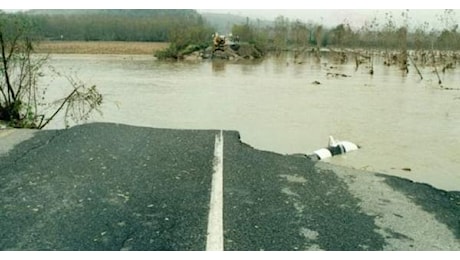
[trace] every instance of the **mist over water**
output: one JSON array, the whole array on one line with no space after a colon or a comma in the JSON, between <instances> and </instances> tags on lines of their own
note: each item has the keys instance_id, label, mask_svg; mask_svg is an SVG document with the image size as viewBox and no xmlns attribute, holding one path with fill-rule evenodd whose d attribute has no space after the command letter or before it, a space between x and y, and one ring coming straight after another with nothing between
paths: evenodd
<instances>
[{"instance_id":1,"label":"mist over water","mask_svg":"<svg viewBox=\"0 0 460 260\"><path fill-rule=\"evenodd\" d=\"M411 66L407 75L395 66L387 67L378 58L374 62L374 76L364 64L356 70L353 61L343 64L335 64L324 56L319 64L313 57L306 57L300 61L289 55L268 58L261 61L227 62L219 61L185 62L166 62L156 61L150 56L98 55L52 55L50 63L61 71L73 71L80 79L89 84L95 84L104 97L103 116L95 115L90 121L114 122L133 125L165 128L238 130L243 141L258 149L285 154L301 153L308 154L315 150L326 146L330 135L340 140L352 141L362 146L360 150L328 159L330 163L401 176L447 190L460 190L460 90L440 90L432 67L421 67L424 77L422 81ZM444 87L458 88L460 77L456 69L441 74ZM60 79L54 79L47 88L54 97L62 97L62 91L55 88L66 83ZM64 128L62 121L57 120L47 128ZM334 76L338 73L349 77ZM50 79L45 77L43 83Z\"/></svg>"}]
</instances>

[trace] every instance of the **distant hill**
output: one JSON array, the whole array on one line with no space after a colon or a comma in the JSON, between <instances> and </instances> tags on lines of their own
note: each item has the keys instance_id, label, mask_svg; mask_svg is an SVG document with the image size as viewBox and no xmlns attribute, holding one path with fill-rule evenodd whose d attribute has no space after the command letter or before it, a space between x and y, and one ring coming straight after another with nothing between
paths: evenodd
<instances>
[{"instance_id":1,"label":"distant hill","mask_svg":"<svg viewBox=\"0 0 460 260\"><path fill-rule=\"evenodd\" d=\"M135 18L150 18L154 19L164 17L173 17L175 16L180 17L189 16L196 17L200 15L211 27L213 27L217 32L226 34L230 32L234 24L244 24L248 22L254 26L258 25L262 27L273 25L273 21L261 20L256 18L241 16L230 14L208 13L199 13L195 10L187 9L38 9L36 10L31 10L24 12L27 14L41 16L79 16L83 15L86 16L90 15L111 16Z\"/></svg>"},{"instance_id":2,"label":"distant hill","mask_svg":"<svg viewBox=\"0 0 460 260\"><path fill-rule=\"evenodd\" d=\"M73 40L96 41L152 41L165 42L169 41L174 37L182 37L179 35L206 35L203 41L207 40L212 33L227 34L231 32L234 25L248 24L253 28L267 28L273 26L273 21L262 20L255 17L246 17L241 15L200 12L190 9L36 9L20 12L31 18L35 26L36 34L47 40L63 40L68 41Z\"/></svg>"},{"instance_id":3,"label":"distant hill","mask_svg":"<svg viewBox=\"0 0 460 260\"><path fill-rule=\"evenodd\" d=\"M170 41L175 38L187 39L181 35L199 37L212 34L213 29L209 28L202 17L196 10L186 9L43 9L39 10L29 10L23 13L31 19L36 35L48 40L120 41L150 41L163 42Z\"/></svg>"},{"instance_id":4,"label":"distant hill","mask_svg":"<svg viewBox=\"0 0 460 260\"><path fill-rule=\"evenodd\" d=\"M187 15L191 15L195 16L200 15L195 10L187 9L39 9L35 10L36 9L25 12L26 14L37 15L111 15L116 16L139 17L147 17L164 16L177 15L182 16Z\"/></svg>"},{"instance_id":5,"label":"distant hill","mask_svg":"<svg viewBox=\"0 0 460 260\"><path fill-rule=\"evenodd\" d=\"M241 16L230 14L208 13L200 13L203 18L214 28L215 28L217 32L224 34L230 33L234 24L243 24L248 23L255 26L259 26L264 27L273 25L273 21L262 20L255 18Z\"/></svg>"}]
</instances>

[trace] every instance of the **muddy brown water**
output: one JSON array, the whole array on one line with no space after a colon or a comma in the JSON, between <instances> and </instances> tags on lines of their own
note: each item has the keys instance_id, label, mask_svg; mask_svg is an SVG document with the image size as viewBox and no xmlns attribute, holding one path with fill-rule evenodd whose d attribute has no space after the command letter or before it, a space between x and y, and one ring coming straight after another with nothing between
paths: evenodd
<instances>
[{"instance_id":1,"label":"muddy brown water","mask_svg":"<svg viewBox=\"0 0 460 260\"><path fill-rule=\"evenodd\" d=\"M306 154L326 146L330 135L340 140L348 140L363 146L360 150L325 160L334 164L406 177L417 182L428 183L438 188L448 190L460 190L460 90L441 90L437 84L437 79L432 67L420 67L425 79L421 79L411 66L407 75L395 66L387 67L377 58L374 65L374 74L370 75L365 63L356 70L354 60L344 64L335 64L324 57L319 64L311 57L295 61L291 56L273 57L258 61L232 62L205 61L195 62L160 62L147 55L52 55L50 61L59 71L74 75L88 84L95 84L104 97L103 115L94 115L89 121L115 122L134 125L165 128L238 130L243 141L258 149L285 154L301 153ZM57 87L69 85L61 78L53 78L48 72L42 80L52 97L58 97L69 91ZM444 87L460 88L460 71L453 69L441 74ZM64 128L62 121L58 119L48 126L49 129Z\"/></svg>"}]
</instances>

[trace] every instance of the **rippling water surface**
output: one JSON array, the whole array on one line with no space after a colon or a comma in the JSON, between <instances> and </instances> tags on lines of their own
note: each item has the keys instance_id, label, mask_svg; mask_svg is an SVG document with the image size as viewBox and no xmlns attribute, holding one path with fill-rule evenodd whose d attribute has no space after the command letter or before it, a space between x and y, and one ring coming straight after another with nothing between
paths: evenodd
<instances>
[{"instance_id":1,"label":"rippling water surface","mask_svg":"<svg viewBox=\"0 0 460 260\"><path fill-rule=\"evenodd\" d=\"M422 81L411 66L407 75L395 67L382 66L383 61L375 60L374 75L370 75L364 64L356 71L354 62L343 64L334 64L325 58L319 63L307 57L299 64L290 57L268 58L262 61L236 62L159 62L148 56L81 55L54 55L49 62L60 71L76 75L85 82L96 85L104 97L103 116L95 116L90 120L165 128L210 129L239 130L243 141L256 148L284 154L301 153L307 154L326 145L330 134L338 139L352 141L362 146L361 150L328 159L330 163L406 177L415 181L428 183L438 188L449 190L460 190L460 90L440 90L432 67L421 68L424 77ZM441 75L444 87L459 88L460 74L458 70L450 70ZM48 88L56 97L65 93L54 87L67 84L64 79L54 79ZM56 121L48 128L63 128L61 121ZM345 74L350 77L332 76L327 73ZM312 83L318 81L319 85Z\"/></svg>"}]
</instances>

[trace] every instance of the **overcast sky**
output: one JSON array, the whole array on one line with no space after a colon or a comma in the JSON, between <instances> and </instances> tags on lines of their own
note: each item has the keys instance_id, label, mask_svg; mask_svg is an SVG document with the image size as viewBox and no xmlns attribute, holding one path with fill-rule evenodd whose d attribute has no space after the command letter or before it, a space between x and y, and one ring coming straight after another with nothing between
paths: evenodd
<instances>
[{"instance_id":1,"label":"overcast sky","mask_svg":"<svg viewBox=\"0 0 460 260\"><path fill-rule=\"evenodd\" d=\"M16 0L12 1L2 1L0 9L102 9L110 8L115 9L154 9L159 8L174 9L179 8L196 9L200 11L235 14L255 18L272 20L281 14L291 20L299 19L305 22L312 21L329 26L333 26L347 21L352 25L356 27L362 26L365 21L371 21L375 16L381 23L385 23L385 13L390 12L398 25L402 24L401 13L404 9L409 9L410 25L413 28L425 22L430 23L430 28L434 27L440 29L444 28L438 17L443 14L445 8L459 9L458 1L450 0L419 1L414 5L415 1L388 0L378 1L346 0L348 1L333 0L311 1L292 0L264 1L234 0L221 1L203 0L148 1L144 0L108 1L80 0L76 1L34 0ZM460 23L460 10L454 10L456 23Z\"/></svg>"}]
</instances>

